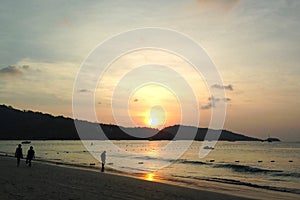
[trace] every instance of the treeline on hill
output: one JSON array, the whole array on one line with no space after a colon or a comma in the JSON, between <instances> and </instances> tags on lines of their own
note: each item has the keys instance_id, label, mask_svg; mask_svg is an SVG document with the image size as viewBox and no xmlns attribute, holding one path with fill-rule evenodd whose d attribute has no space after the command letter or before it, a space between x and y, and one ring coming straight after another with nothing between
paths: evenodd
<instances>
[{"instance_id":1,"label":"treeline on hill","mask_svg":"<svg viewBox=\"0 0 300 200\"><path fill-rule=\"evenodd\" d=\"M6 105L0 105L0 139L5 140L68 140L89 139L93 140L95 139L102 140L106 139L115 140L139 140L144 139L151 140L173 140L171 139L181 140L192 139L202 141L205 137L207 135L207 139L213 140L218 137L218 132L211 129L208 136L207 134L208 130L207 128L200 128L189 126L182 126L176 125L165 128L161 130L144 127L129 128L108 124L99 124L86 121L76 120L76 122L79 126L80 137L79 136L73 119L60 116L53 116L49 114L24 110L25 111L18 110ZM218 140L231 141L262 141L259 139L250 137L224 130L223 130ZM101 129L104 133L101 134Z\"/></svg>"}]
</instances>

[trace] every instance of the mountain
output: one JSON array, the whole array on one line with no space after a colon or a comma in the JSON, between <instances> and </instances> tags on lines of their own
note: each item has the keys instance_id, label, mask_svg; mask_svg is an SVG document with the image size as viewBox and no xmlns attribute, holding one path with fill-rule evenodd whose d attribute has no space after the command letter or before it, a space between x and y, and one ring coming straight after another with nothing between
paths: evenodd
<instances>
[{"instance_id":1,"label":"mountain","mask_svg":"<svg viewBox=\"0 0 300 200\"><path fill-rule=\"evenodd\" d=\"M175 139L180 140L193 139L201 141L207 136L206 139L213 140L217 138L218 134L217 130L209 130L209 136L207 128L201 128L190 126L182 126L176 125L165 128L161 130L144 127L139 127L131 128L108 124L100 124L88 122L89 121L76 120L76 123L81 124L80 128L84 128L84 135L78 135L73 119L60 116L53 116L49 114L24 110L25 111L17 110L10 106L0 105L0 140L67 140L90 139L97 139L102 140L106 139L115 140L138 140L142 139L157 140L168 140ZM234 141L262 141L259 139L250 137L224 130L222 129L219 140ZM100 126L105 135L99 134ZM196 135L192 135L193 132Z\"/></svg>"},{"instance_id":2,"label":"mountain","mask_svg":"<svg viewBox=\"0 0 300 200\"><path fill-rule=\"evenodd\" d=\"M219 131L206 128L199 128L191 126L175 125L173 126L167 127L161 130L158 134L151 138L154 139L164 139L171 140L169 139L185 140L193 138L198 141L203 141L204 139L209 140L231 141L261 141L261 139L251 137L240 134L234 133L230 131L224 130ZM183 134L178 134L178 129ZM194 135L191 134L194 133Z\"/></svg>"}]
</instances>

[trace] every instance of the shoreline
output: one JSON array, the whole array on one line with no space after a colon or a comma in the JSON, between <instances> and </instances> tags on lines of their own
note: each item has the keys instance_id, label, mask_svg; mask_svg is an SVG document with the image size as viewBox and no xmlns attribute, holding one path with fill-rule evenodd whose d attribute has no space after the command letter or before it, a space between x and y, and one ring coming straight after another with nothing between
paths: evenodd
<instances>
[{"instance_id":1,"label":"shoreline","mask_svg":"<svg viewBox=\"0 0 300 200\"><path fill-rule=\"evenodd\" d=\"M4 157L0 156L1 185L4 187L1 187L0 199L39 199L43 198L52 199L97 199L101 198L108 199L143 199L147 198L154 199L198 199L202 197L206 199L248 199L241 197L203 190L199 190L158 182L147 181L135 178L108 173L104 173L87 170L58 166L35 161L31 168L27 167L23 161L19 167L16 166L16 160L10 157Z\"/></svg>"},{"instance_id":2,"label":"shoreline","mask_svg":"<svg viewBox=\"0 0 300 200\"><path fill-rule=\"evenodd\" d=\"M294 199L300 196L284 192L279 192L268 190L253 188L245 186L240 186L214 182L208 181L202 181L200 187L195 187L192 183L186 182L178 182L170 180L162 179L146 180L145 176L141 176L118 171L113 169L108 169L105 173L101 173L99 167L77 165L45 160L37 159L39 160L34 160L33 167L34 169L36 164L39 168L42 167L50 168L54 171L59 169L68 173L68 171L78 171L79 174L92 173L96 176L111 176L117 179L119 178L127 180L124 182L141 181L142 185L145 183L157 184L161 185L167 185L167 187L173 187L172 191L183 190L192 190L191 194L186 194L190 200L194 197L198 199L199 195L204 195L203 197L210 199L245 199L249 198L254 199L271 199L269 198L278 199ZM7 162L9 162L12 168L17 168L15 165L15 159L11 156L0 155L0 160L4 160ZM22 160L21 162L22 168L28 168ZM64 180L61 180L63 185Z\"/></svg>"}]
</instances>

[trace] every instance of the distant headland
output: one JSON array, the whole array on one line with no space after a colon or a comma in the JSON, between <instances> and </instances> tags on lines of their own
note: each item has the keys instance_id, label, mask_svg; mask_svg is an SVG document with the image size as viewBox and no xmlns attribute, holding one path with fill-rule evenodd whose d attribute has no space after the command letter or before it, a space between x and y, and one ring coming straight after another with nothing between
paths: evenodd
<instances>
[{"instance_id":1,"label":"distant headland","mask_svg":"<svg viewBox=\"0 0 300 200\"><path fill-rule=\"evenodd\" d=\"M0 105L0 124L1 128L0 135L0 140L69 140L90 139L92 140L97 139L102 140L106 139L115 140L170 140L175 139L182 140L186 140L191 138L190 132L196 133L193 138L198 141L203 141L205 138L208 131L208 128L201 128L190 126L184 126L176 125L167 127L161 130L144 127L133 127L135 128L122 127L110 124L99 124L86 121L76 120L80 124L85 127L86 133L83 135L78 135L73 119L60 116L55 116L39 112L35 112L26 110L22 111L6 105ZM219 140L224 141L266 141L264 140L235 133L226 130L222 130L220 135ZM95 135L95 128L100 126L105 134L106 135L100 134ZM209 134L218 134L217 130L210 130ZM176 134L180 127L181 133L181 137ZM280 139L272 138L272 141L277 141Z\"/></svg>"},{"instance_id":2,"label":"distant headland","mask_svg":"<svg viewBox=\"0 0 300 200\"><path fill-rule=\"evenodd\" d=\"M271 142L280 142L280 139L271 137L268 138L262 141Z\"/></svg>"}]
</instances>

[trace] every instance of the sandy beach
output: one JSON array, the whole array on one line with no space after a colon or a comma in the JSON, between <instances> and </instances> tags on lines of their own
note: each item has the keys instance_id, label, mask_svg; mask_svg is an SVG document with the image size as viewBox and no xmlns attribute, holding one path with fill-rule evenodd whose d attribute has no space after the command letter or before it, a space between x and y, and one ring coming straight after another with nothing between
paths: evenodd
<instances>
[{"instance_id":1,"label":"sandy beach","mask_svg":"<svg viewBox=\"0 0 300 200\"><path fill-rule=\"evenodd\" d=\"M108 173L101 173L100 171L52 164L36 161L35 160L31 168L26 165L24 160L21 161L21 165L17 168L15 159L10 157L0 157L0 168L1 176L0 183L2 186L0 190L0 200L13 199L104 199L234 199L296 199L297 195L285 193L269 191L244 187L231 186L226 184L210 183L211 184L204 183L202 190L154 181L149 181L137 178Z\"/></svg>"},{"instance_id":2,"label":"sandy beach","mask_svg":"<svg viewBox=\"0 0 300 200\"><path fill-rule=\"evenodd\" d=\"M202 199L242 199L242 198L213 192L199 190L161 183L149 181L111 174L85 170L64 167L51 165L39 162L34 162L31 168L27 167L22 160L20 167L16 167L16 159L1 157L0 166L1 175L0 184L2 185L0 195L0 199L4 200L9 199L95 199Z\"/></svg>"}]
</instances>

